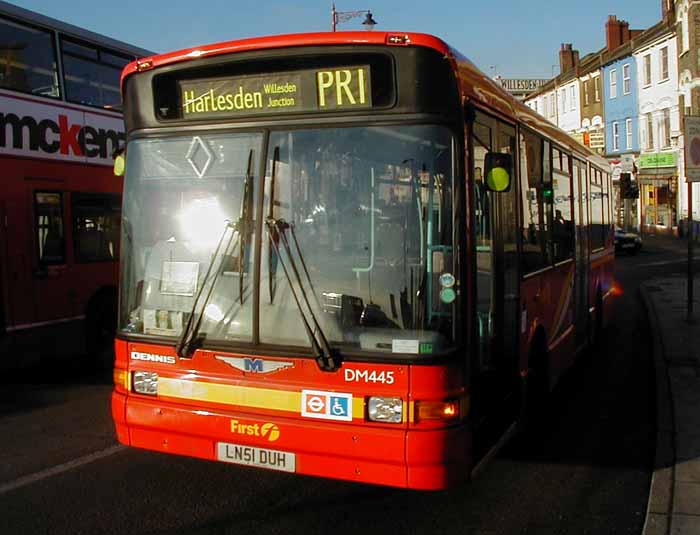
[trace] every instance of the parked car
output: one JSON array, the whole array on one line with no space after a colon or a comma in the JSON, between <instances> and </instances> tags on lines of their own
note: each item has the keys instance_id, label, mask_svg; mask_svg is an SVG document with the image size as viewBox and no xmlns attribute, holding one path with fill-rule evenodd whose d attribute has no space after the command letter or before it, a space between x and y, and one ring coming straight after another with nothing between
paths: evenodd
<instances>
[{"instance_id":1,"label":"parked car","mask_svg":"<svg viewBox=\"0 0 700 535\"><path fill-rule=\"evenodd\" d=\"M640 236L633 232L627 232L616 226L614 237L615 251L620 252L624 251L631 255L635 255L642 247L642 240Z\"/></svg>"}]
</instances>

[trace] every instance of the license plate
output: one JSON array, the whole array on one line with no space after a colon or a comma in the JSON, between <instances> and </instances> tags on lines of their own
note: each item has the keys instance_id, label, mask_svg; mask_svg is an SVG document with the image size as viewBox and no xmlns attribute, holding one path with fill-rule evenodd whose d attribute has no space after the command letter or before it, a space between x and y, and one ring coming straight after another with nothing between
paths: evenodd
<instances>
[{"instance_id":1,"label":"license plate","mask_svg":"<svg viewBox=\"0 0 700 535\"><path fill-rule=\"evenodd\" d=\"M626 244L622 244L622 248L634 248L635 246L635 244L631 243L624 243Z\"/></svg>"},{"instance_id":2,"label":"license plate","mask_svg":"<svg viewBox=\"0 0 700 535\"><path fill-rule=\"evenodd\" d=\"M252 466L287 472L295 472L295 454L293 453L235 444L220 442L217 445L217 457L219 461L243 465Z\"/></svg>"}]
</instances>

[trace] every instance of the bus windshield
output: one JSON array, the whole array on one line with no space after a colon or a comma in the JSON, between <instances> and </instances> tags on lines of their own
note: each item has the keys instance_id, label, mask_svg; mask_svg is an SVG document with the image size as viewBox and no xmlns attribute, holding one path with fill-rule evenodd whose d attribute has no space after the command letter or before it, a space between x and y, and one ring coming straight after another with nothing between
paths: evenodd
<instances>
[{"instance_id":1,"label":"bus windshield","mask_svg":"<svg viewBox=\"0 0 700 535\"><path fill-rule=\"evenodd\" d=\"M124 210L120 328L122 332L179 337L191 313L203 315L200 332L204 345L259 341L266 345L309 348L308 318L336 350L408 354L443 353L453 346L455 324L456 274L453 265L453 194L454 140L449 129L441 126L409 125L403 126L323 128L271 131L265 152L262 134L196 134L183 137L136 139L129 142ZM259 253L259 292L253 292L256 249ZM264 177L257 177L262 153L267 155ZM259 332L253 333L257 308Z\"/></svg>"}]
</instances>

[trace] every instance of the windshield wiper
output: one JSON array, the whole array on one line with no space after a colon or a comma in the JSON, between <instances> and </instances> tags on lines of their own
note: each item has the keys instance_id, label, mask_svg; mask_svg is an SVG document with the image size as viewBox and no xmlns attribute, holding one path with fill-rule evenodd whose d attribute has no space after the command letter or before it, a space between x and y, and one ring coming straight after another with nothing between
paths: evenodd
<instances>
[{"instance_id":1,"label":"windshield wiper","mask_svg":"<svg viewBox=\"0 0 700 535\"><path fill-rule=\"evenodd\" d=\"M180 338L176 346L176 352L180 358L189 358L201 341L198 336L206 306L210 299L219 276L222 270L225 259L225 255L222 254L222 258L218 268L214 271L208 293L202 303L200 313L195 316L195 313L204 289L208 283L212 270L220 251L225 238L229 230L232 230L231 235L223 252L229 251L235 235L240 237L240 221L234 224L227 220L223 231L213 254L208 268L201 285L195 296L194 301L188 320Z\"/></svg>"},{"instance_id":2,"label":"windshield wiper","mask_svg":"<svg viewBox=\"0 0 700 535\"><path fill-rule=\"evenodd\" d=\"M330 346L326 337L314 313L303 285L302 280L293 257L292 250L285 230L291 226L282 219L267 218L266 223L271 244L282 267L311 345L312 351L319 367L323 371L334 371L338 369L340 363ZM284 247L294 280L281 256L278 245L274 239L275 235L279 237ZM310 325L304 308L294 287L295 281L308 311L308 315L313 323L314 329ZM299 248L297 254L307 270ZM310 281L308 270L306 274Z\"/></svg>"},{"instance_id":3,"label":"windshield wiper","mask_svg":"<svg viewBox=\"0 0 700 535\"><path fill-rule=\"evenodd\" d=\"M279 161L279 155L280 149L277 145L274 150L271 170L270 193L270 198L268 212L268 220L274 220L275 192L276 183L277 165ZM273 305L276 288L276 277L277 257L273 256L273 249L270 247L268 254L268 287L270 303ZM278 239L276 235L271 234L269 239L274 240Z\"/></svg>"},{"instance_id":4,"label":"windshield wiper","mask_svg":"<svg viewBox=\"0 0 700 535\"><path fill-rule=\"evenodd\" d=\"M252 214L253 190L251 183L253 178L251 173L253 162L253 150L251 149L249 153L247 168L245 178L243 195L239 219L240 223L240 228L239 230L240 242L238 263L239 281L239 296L240 304L243 305L243 276L244 268L246 263L245 259L248 243L248 238L252 228Z\"/></svg>"}]
</instances>

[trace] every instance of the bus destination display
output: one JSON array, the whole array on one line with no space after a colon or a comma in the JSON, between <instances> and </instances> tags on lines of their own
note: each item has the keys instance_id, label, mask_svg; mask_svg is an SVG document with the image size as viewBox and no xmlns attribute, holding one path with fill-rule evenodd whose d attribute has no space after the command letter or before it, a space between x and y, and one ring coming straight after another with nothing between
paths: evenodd
<instances>
[{"instance_id":1,"label":"bus destination display","mask_svg":"<svg viewBox=\"0 0 700 535\"><path fill-rule=\"evenodd\" d=\"M308 70L280 73L199 80L180 80L183 119L197 119L285 113L301 113L331 111L339 111L372 108L370 70L368 65Z\"/></svg>"}]
</instances>

